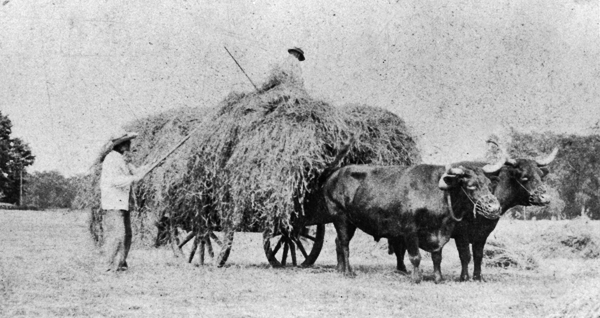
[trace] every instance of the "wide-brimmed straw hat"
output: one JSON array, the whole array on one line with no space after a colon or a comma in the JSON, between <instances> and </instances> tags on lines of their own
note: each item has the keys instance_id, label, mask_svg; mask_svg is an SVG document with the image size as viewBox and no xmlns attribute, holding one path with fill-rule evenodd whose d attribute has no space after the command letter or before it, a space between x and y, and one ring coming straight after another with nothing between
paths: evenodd
<instances>
[{"instance_id":1,"label":"wide-brimmed straw hat","mask_svg":"<svg viewBox=\"0 0 600 318\"><path fill-rule=\"evenodd\" d=\"M131 140L137 137L139 133L122 131L111 136L110 141L112 143L112 147L114 147L126 141Z\"/></svg>"},{"instance_id":2,"label":"wide-brimmed straw hat","mask_svg":"<svg viewBox=\"0 0 600 318\"><path fill-rule=\"evenodd\" d=\"M303 50L297 47L293 47L293 48L288 49L288 53L290 53L295 52L299 54L298 60L303 61L305 60L305 58Z\"/></svg>"},{"instance_id":3,"label":"wide-brimmed straw hat","mask_svg":"<svg viewBox=\"0 0 600 318\"><path fill-rule=\"evenodd\" d=\"M112 151L113 151L114 147L126 141L136 138L138 135L138 133L131 132L127 132L121 129L120 131L112 135L106 143L101 149L98 156L94 162L94 166L96 164L102 163L107 155Z\"/></svg>"}]
</instances>

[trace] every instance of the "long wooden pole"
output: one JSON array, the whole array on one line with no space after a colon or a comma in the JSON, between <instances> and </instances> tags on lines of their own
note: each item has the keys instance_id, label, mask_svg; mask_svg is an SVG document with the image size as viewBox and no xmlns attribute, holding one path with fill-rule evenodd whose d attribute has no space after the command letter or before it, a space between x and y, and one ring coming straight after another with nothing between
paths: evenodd
<instances>
[{"instance_id":1,"label":"long wooden pole","mask_svg":"<svg viewBox=\"0 0 600 318\"><path fill-rule=\"evenodd\" d=\"M243 73L248 79L252 85L253 85L257 92L259 90L255 84L252 81L241 66L229 51L225 46L224 47L227 52L237 65Z\"/></svg>"},{"instance_id":2,"label":"long wooden pole","mask_svg":"<svg viewBox=\"0 0 600 318\"><path fill-rule=\"evenodd\" d=\"M142 177L143 178L144 177L157 167L168 157L173 153L189 139L200 127L198 127L191 132L173 147L162 157L154 163L151 166Z\"/></svg>"}]
</instances>

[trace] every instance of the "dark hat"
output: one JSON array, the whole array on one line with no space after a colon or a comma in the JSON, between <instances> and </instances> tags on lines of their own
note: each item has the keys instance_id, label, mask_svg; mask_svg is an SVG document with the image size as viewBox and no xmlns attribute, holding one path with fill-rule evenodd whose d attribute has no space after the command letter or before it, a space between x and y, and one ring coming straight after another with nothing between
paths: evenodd
<instances>
[{"instance_id":1,"label":"dark hat","mask_svg":"<svg viewBox=\"0 0 600 318\"><path fill-rule=\"evenodd\" d=\"M299 61L304 61L305 59L303 50L297 47L293 47L293 48L288 49L288 51L291 55L292 52L295 52L299 54L299 58L298 56Z\"/></svg>"}]
</instances>

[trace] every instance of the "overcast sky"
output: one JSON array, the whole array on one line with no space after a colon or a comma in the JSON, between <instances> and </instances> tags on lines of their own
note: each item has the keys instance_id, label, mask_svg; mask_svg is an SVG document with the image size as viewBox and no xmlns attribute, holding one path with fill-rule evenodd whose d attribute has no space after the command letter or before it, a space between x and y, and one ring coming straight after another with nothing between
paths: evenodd
<instances>
[{"instance_id":1,"label":"overcast sky","mask_svg":"<svg viewBox=\"0 0 600 318\"><path fill-rule=\"evenodd\" d=\"M261 83L272 64L285 58L287 47L300 46L308 58L302 64L307 90L315 97L340 106L349 103L362 103L389 109L405 119L417 137L426 162L440 163L481 157L486 149L485 139L492 132L504 136L509 129L585 133L600 119L600 1L506 1L258 1L130 0L126 1L12 0L0 6L0 110L13 121L13 135L28 142L37 158L33 170L57 170L67 175L86 172L99 148L113 131L129 121L172 108L186 106L213 107L232 90L249 91L253 89L222 47L227 46L255 82Z\"/></svg>"}]
</instances>

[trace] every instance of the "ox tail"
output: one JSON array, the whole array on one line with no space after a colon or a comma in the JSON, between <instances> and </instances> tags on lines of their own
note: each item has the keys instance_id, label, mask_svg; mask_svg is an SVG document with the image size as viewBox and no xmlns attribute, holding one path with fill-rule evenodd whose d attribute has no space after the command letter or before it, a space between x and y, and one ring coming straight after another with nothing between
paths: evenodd
<instances>
[{"instance_id":1,"label":"ox tail","mask_svg":"<svg viewBox=\"0 0 600 318\"><path fill-rule=\"evenodd\" d=\"M455 221L458 222L462 221L462 220L464 216L464 212L463 215L462 214L460 218L457 218L452 207L451 197L449 193L446 193L446 197L450 213L451 218Z\"/></svg>"},{"instance_id":2,"label":"ox tail","mask_svg":"<svg viewBox=\"0 0 600 318\"><path fill-rule=\"evenodd\" d=\"M352 148L352 147L356 141L355 137L351 136L349 140L345 143L342 146L334 160L326 167L319 177L319 184L323 184L335 171L339 169L341 164L343 160L348 154Z\"/></svg>"}]
</instances>

